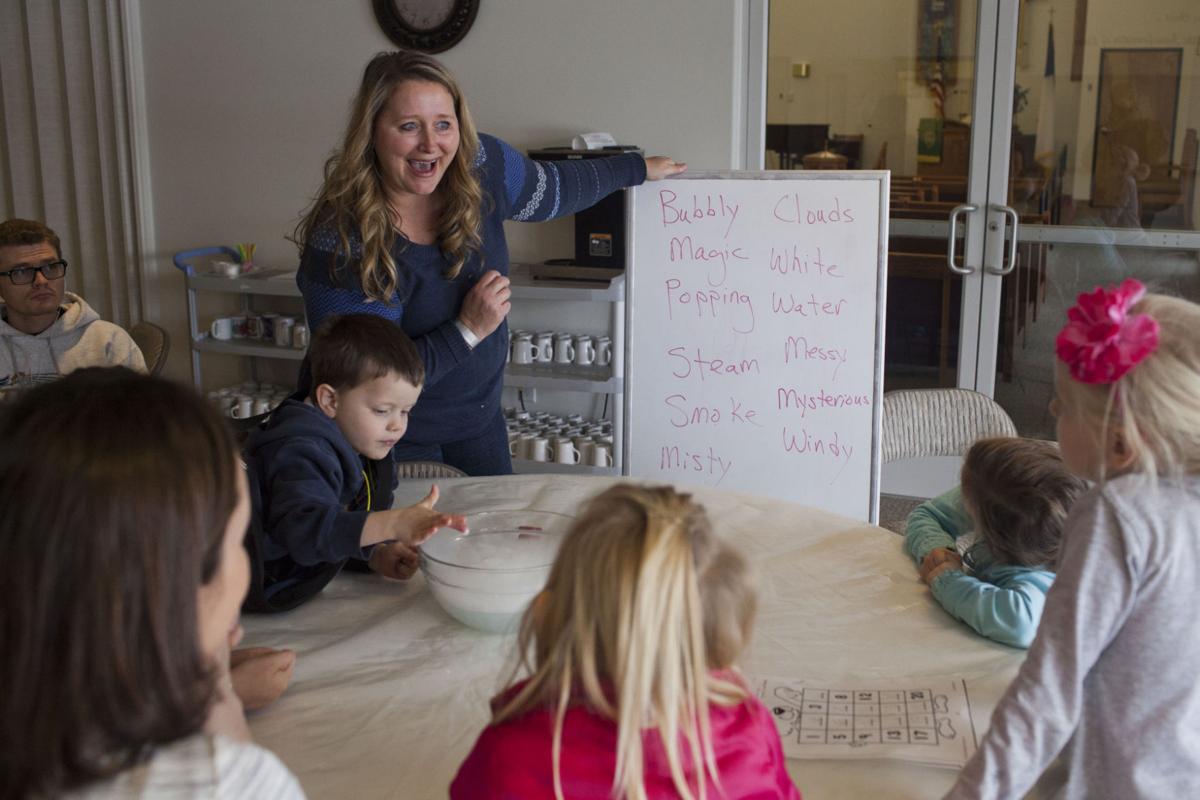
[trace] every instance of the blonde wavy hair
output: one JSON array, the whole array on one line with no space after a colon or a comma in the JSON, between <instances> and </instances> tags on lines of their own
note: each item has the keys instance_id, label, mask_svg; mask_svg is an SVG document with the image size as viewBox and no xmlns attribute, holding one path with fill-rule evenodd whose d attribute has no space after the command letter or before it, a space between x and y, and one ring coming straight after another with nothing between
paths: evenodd
<instances>
[{"instance_id":1,"label":"blonde wavy hair","mask_svg":"<svg viewBox=\"0 0 1200 800\"><path fill-rule=\"evenodd\" d=\"M1178 298L1159 294L1147 294L1129 310L1133 314L1150 314L1159 324L1159 344L1154 352L1114 384L1090 385L1073 380L1062 362L1056 362L1056 393L1067 411L1079 414L1095 428L1094 442L1103 477L1109 443L1114 435L1121 436L1133 455L1131 470L1154 476L1180 477L1200 470L1200 305Z\"/></svg>"},{"instance_id":2,"label":"blonde wavy hair","mask_svg":"<svg viewBox=\"0 0 1200 800\"><path fill-rule=\"evenodd\" d=\"M340 257L351 261L351 239L357 235L362 248L358 275L366 297L387 303L400 285L399 267L391 254L400 221L399 211L388 203L374 146L375 122L397 87L410 80L437 83L450 93L457 117L460 137L459 148L437 189L445 203L440 219L437 244L452 262L445 276L452 279L458 276L470 255L480 251L484 193L474 166L480 145L465 97L453 76L439 61L423 53L407 51L380 52L366 65L341 146L325 163L323 186L295 229L294 240L301 249L319 228L331 227L337 232L338 248L330 257L331 275Z\"/></svg>"},{"instance_id":3,"label":"blonde wavy hair","mask_svg":"<svg viewBox=\"0 0 1200 800\"><path fill-rule=\"evenodd\" d=\"M730 669L748 642L757 603L744 558L715 537L703 507L670 488L618 485L592 499L563 542L543 594L524 616L518 637L519 666L532 675L520 691L494 713L494 725L539 708L555 709L552 755L555 796L563 799L560 764L564 716L574 697L618 725L614 797L645 799L642 729L657 728L679 797L705 798L705 773L719 786L707 704L733 705L745 700L748 692L738 682L713 675L712 670ZM681 736L694 769L689 779L681 754Z\"/></svg>"}]
</instances>

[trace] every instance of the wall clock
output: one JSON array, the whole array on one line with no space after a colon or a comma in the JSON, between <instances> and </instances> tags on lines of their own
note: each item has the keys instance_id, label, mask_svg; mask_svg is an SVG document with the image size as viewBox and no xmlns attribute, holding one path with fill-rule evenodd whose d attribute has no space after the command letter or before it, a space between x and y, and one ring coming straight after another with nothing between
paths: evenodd
<instances>
[{"instance_id":1,"label":"wall clock","mask_svg":"<svg viewBox=\"0 0 1200 800\"><path fill-rule=\"evenodd\" d=\"M375 16L380 27L393 43L402 48L417 50L428 53L437 53L447 50L459 42L470 28L476 16L480 0L372 0Z\"/></svg>"}]
</instances>

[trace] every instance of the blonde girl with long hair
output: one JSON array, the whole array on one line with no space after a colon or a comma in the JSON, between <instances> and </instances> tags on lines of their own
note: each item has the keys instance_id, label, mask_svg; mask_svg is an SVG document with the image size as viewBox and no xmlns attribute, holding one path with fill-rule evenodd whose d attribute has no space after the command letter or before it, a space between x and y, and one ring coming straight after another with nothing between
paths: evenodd
<instances>
[{"instance_id":1,"label":"blonde girl with long hair","mask_svg":"<svg viewBox=\"0 0 1200 800\"><path fill-rule=\"evenodd\" d=\"M750 693L734 666L750 637L756 602L745 560L713 534L704 508L673 489L618 485L592 499L563 542L545 589L523 618L517 646L528 678L515 683L493 701L493 716L450 788L454 800L474 798L786 798L800 800L786 769L780 740L769 711Z\"/></svg>"},{"instance_id":2,"label":"blonde girl with long hair","mask_svg":"<svg viewBox=\"0 0 1200 800\"><path fill-rule=\"evenodd\" d=\"M1061 797L1200 797L1200 681L1200 636L1195 617L1200 604L1200 335L1200 306L1182 299L1146 293L1139 281L1081 294L1058 338L1053 411L1063 458L1069 468L1096 485L1071 508L1039 632L1018 675L998 705L978 752L964 769L948 797L1021 797L1062 750L1070 770Z\"/></svg>"},{"instance_id":3,"label":"blonde girl with long hair","mask_svg":"<svg viewBox=\"0 0 1200 800\"><path fill-rule=\"evenodd\" d=\"M395 452L397 460L438 460L473 474L504 474L512 471L500 402L510 294L504 220L541 221L576 213L619 189L679 173L686 167L667 158L628 153L584 162L535 162L495 137L477 132L461 87L441 62L421 52L397 51L377 54L366 66L341 145L326 162L323 184L294 233L302 255L297 281L304 297L309 325L315 330L328 314L373 313L395 322L415 341L425 366L426 390L412 413L408 433ZM307 374L301 375L302 391L307 389Z\"/></svg>"}]
</instances>

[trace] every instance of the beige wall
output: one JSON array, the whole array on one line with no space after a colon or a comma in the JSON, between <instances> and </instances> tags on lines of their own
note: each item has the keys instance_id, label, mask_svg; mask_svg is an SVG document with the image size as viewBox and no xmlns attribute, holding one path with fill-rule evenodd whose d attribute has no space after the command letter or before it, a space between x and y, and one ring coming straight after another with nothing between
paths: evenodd
<instances>
[{"instance_id":1,"label":"beige wall","mask_svg":"<svg viewBox=\"0 0 1200 800\"><path fill-rule=\"evenodd\" d=\"M142 0L141 9L156 247L147 289L149 317L169 327L176 343L167 371L178 378L189 374L183 282L170 264L170 254L186 248L248 240L259 243L258 263L293 268L296 251L284 238L318 186L322 164L340 136L350 99L369 56L392 46L376 25L368 3L321 0ZM522 148L568 144L572 133L603 129L652 153L667 153L701 169L735 166L735 4L725 0L609 0L602 4L570 0L507 0L482 3L475 25L464 40L442 57L462 82L479 128ZM572 253L570 221L510 227L510 249L515 260L535 260ZM230 358L205 356L206 377Z\"/></svg>"},{"instance_id":2,"label":"beige wall","mask_svg":"<svg viewBox=\"0 0 1200 800\"><path fill-rule=\"evenodd\" d=\"M888 167L897 173L912 174L916 172L916 135L919 118L934 115L934 105L926 84L916 81L917 3L913 1L844 0L834 6L816 0L781 0L771 3L768 52L767 122L785 124L830 124L832 133L864 135L863 168L873 168L883 143L888 142ZM945 117L956 120L971 111L975 41L975 3L965 0L959 4L958 43L953 66L957 80L946 88ZM809 78L792 78L793 62L811 63Z\"/></svg>"},{"instance_id":3,"label":"beige wall","mask_svg":"<svg viewBox=\"0 0 1200 800\"><path fill-rule=\"evenodd\" d=\"M769 123L830 123L833 133L864 134L864 167L872 168L883 141L889 142L888 164L896 172L915 172L915 133L918 120L934 112L927 86L915 82L914 63L918 4L913 0L883 3L872 0L846 0L832 7L817 0L777 0L771 4L769 39L767 117ZM1041 0L1022 3L1016 83L1030 90L1024 110L1013 120L1023 133L1036 133L1048 27L1053 19L1057 74L1055 82L1055 137L1057 146L1068 145L1067 187L1077 197L1089 197L1100 49L1104 48L1181 47L1184 51L1174 157L1178 163L1186 128L1200 126L1200 3L1195 0L1152 0L1140 4L1116 0L1089 0L1082 81L1070 81L1076 0ZM958 82L947 90L946 115L953 120L970 111L975 40L975 3L961 0L957 62ZM810 78L792 78L791 66L798 61L811 63Z\"/></svg>"}]
</instances>

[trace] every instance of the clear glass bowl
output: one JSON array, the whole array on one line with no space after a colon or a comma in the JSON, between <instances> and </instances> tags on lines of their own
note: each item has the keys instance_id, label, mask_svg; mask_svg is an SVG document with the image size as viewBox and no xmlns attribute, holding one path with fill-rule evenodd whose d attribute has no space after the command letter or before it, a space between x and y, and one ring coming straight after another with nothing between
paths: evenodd
<instances>
[{"instance_id":1,"label":"clear glass bowl","mask_svg":"<svg viewBox=\"0 0 1200 800\"><path fill-rule=\"evenodd\" d=\"M442 529L421 546L421 568L437 601L451 615L470 627L491 632L515 632L521 616L530 602L543 588L560 545L573 520L569 515L537 510L507 510L483 512L469 516L470 532L466 534L450 529Z\"/></svg>"}]
</instances>

